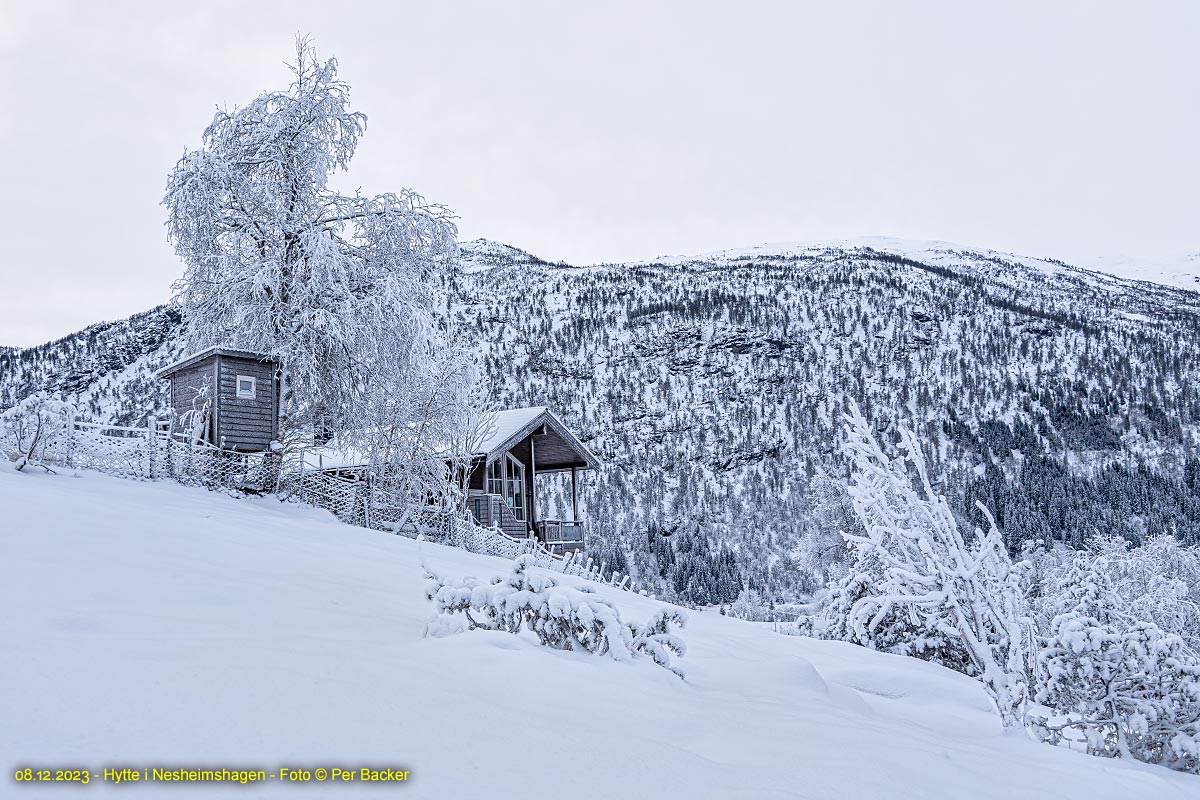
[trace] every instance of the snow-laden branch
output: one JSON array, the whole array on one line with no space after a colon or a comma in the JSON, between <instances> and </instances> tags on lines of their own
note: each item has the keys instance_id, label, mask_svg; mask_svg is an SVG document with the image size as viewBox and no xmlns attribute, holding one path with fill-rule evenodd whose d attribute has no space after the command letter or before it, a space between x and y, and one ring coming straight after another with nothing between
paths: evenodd
<instances>
[{"instance_id":1,"label":"snow-laden branch","mask_svg":"<svg viewBox=\"0 0 1200 800\"><path fill-rule=\"evenodd\" d=\"M898 457L885 454L856 404L847 416L844 448L853 468L848 492L863 532L843 534L856 559L850 575L836 588L827 614L826 627L835 629L834 635L897 652L930 658L978 677L991 695L1006 727L1020 724L1027 699L1026 659L1030 634L1028 616L1017 573L1004 549L996 523L981 505L989 529L977 529L970 542L963 536L945 498L933 491L920 445L910 430L900 430Z\"/></svg>"},{"instance_id":2,"label":"snow-laden branch","mask_svg":"<svg viewBox=\"0 0 1200 800\"><path fill-rule=\"evenodd\" d=\"M585 589L560 586L551 576L529 572L534 563L533 556L526 554L515 559L510 574L485 584L473 578L452 582L441 579L426 568L426 597L434 603L437 614L426 631L430 635L437 636L457 631L460 618L471 629L497 630L515 634L525 630L532 632L543 646L609 656L617 661L628 661L640 654L648 656L657 664L682 677L684 673L672 664L672 656L684 657L687 645L671 629L684 627L687 618L681 610L663 607L644 624L623 622L616 606Z\"/></svg>"}]
</instances>

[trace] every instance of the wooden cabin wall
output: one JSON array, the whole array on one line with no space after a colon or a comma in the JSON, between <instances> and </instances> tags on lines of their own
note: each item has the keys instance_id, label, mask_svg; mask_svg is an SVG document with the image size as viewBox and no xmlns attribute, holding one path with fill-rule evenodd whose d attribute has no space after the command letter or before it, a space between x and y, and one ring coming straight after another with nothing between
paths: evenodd
<instances>
[{"instance_id":1,"label":"wooden cabin wall","mask_svg":"<svg viewBox=\"0 0 1200 800\"><path fill-rule=\"evenodd\" d=\"M215 365L213 361L201 363L180 371L171 376L171 402L174 415L173 426L177 432L191 433L188 431L182 431L180 419L184 414L194 409L199 410L203 407L205 400L197 399L206 389L209 406L209 418L202 435L204 439L211 442L213 433L213 417L216 406L216 383L214 379Z\"/></svg>"},{"instance_id":2,"label":"wooden cabin wall","mask_svg":"<svg viewBox=\"0 0 1200 800\"><path fill-rule=\"evenodd\" d=\"M221 355L218 360L220 402L217 413L217 444L222 447L244 451L261 451L269 449L270 442L276 437L277 411L277 397L275 385L275 366L271 363ZM237 398L236 381L239 375L256 378L256 396L254 400Z\"/></svg>"}]
</instances>

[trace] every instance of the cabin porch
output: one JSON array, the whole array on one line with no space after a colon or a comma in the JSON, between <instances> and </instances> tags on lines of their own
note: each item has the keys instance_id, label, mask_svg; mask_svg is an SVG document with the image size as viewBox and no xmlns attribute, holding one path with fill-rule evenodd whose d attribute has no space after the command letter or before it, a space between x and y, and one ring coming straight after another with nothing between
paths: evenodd
<instances>
[{"instance_id":1,"label":"cabin porch","mask_svg":"<svg viewBox=\"0 0 1200 800\"><path fill-rule=\"evenodd\" d=\"M495 427L476 450L468 481L468 508L480 525L497 527L517 538L534 537L554 553L569 553L584 549L586 525L580 514L578 488L579 470L598 467L597 459L545 407L498 412ZM570 518L564 513L538 517L538 477L550 473L570 474Z\"/></svg>"}]
</instances>

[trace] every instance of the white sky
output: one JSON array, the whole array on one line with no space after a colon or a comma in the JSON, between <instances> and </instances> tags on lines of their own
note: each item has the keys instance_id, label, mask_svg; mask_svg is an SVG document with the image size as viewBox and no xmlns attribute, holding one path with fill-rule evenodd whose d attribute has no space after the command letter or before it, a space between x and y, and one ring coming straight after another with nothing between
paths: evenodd
<instances>
[{"instance_id":1,"label":"white sky","mask_svg":"<svg viewBox=\"0 0 1200 800\"><path fill-rule=\"evenodd\" d=\"M216 104L244 104L262 90L286 86L294 33L311 32L322 55L335 55L370 126L346 182L370 193L410 186L458 213L462 238L495 238L548 258L587 263L787 241L876 234L947 240L1069 260L1101 254L1158 254L1200 250L1200 3L984 3L848 2L637 3L395 2L368 3L240 2L140 3L0 0L0 176L0 345L30 345L164 302L182 269L165 239L160 199L168 172L185 147L196 147Z\"/></svg>"}]
</instances>

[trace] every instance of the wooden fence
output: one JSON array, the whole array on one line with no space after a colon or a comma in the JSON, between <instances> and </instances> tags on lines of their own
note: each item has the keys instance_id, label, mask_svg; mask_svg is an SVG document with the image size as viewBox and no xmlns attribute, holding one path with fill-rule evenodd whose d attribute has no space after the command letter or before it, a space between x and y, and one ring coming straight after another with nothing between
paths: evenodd
<instances>
[{"instance_id":1,"label":"wooden fence","mask_svg":"<svg viewBox=\"0 0 1200 800\"><path fill-rule=\"evenodd\" d=\"M480 526L468 511L423 508L405 513L406 504L402 500L372 488L368 481L347 479L309 468L300 459L299 470L285 469L281 481L281 491L308 504L326 509L346 523L432 541L479 553L511 559L526 553L533 555L538 566L560 573L577 576L630 591L637 591L631 577L607 570L607 566L575 553L552 553L537 539L513 536L497 526Z\"/></svg>"},{"instance_id":2,"label":"wooden fence","mask_svg":"<svg viewBox=\"0 0 1200 800\"><path fill-rule=\"evenodd\" d=\"M216 448L160 426L152 419L146 427L125 427L71 420L64 437L59 437L42 453L45 462L74 469L91 469L126 479L143 480L171 479L183 484L233 492L280 493L281 499L300 501L328 510L345 523L438 542L474 552L512 559L528 552L542 568L636 592L630 576L608 571L606 566L574 553L552 553L538 539L514 536L497 526L483 527L464 509L412 508L401 499L373 489L368 481L347 479L309 468L300 457L287 463L273 453L244 454ZM0 454L13 455L11 443L0 441Z\"/></svg>"}]
</instances>

